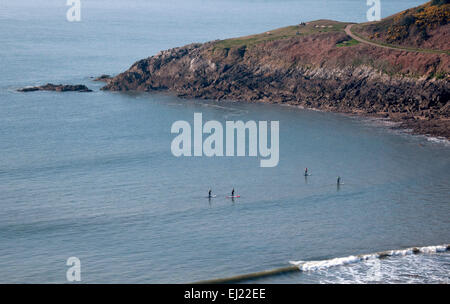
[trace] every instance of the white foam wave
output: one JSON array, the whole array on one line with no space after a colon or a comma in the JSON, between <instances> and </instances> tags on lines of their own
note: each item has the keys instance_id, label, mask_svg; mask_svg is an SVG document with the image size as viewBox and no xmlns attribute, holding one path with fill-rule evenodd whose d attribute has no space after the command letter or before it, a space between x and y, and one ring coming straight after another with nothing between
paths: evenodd
<instances>
[{"instance_id":1,"label":"white foam wave","mask_svg":"<svg viewBox=\"0 0 450 304\"><path fill-rule=\"evenodd\" d=\"M415 254L432 254L436 253L443 252L450 250L450 245L446 244L444 245L433 246L419 247L413 247L405 249L399 250L393 250L380 252L372 254L367 254L347 256L348 257L335 258L327 260L315 261L290 261L289 263L298 267L302 271L311 271L325 269L332 267L345 265L355 263L376 259L395 256L405 256Z\"/></svg>"},{"instance_id":2,"label":"white foam wave","mask_svg":"<svg viewBox=\"0 0 450 304\"><path fill-rule=\"evenodd\" d=\"M427 141L434 143L443 144L447 146L449 146L450 145L450 141L445 138L441 137L427 137Z\"/></svg>"}]
</instances>

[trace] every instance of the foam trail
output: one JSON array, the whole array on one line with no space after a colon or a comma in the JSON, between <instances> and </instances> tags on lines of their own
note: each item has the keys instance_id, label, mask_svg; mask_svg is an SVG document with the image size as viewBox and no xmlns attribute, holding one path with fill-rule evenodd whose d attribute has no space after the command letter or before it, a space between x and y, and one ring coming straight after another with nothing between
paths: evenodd
<instances>
[{"instance_id":1,"label":"foam trail","mask_svg":"<svg viewBox=\"0 0 450 304\"><path fill-rule=\"evenodd\" d=\"M403 256L415 254L431 254L435 253L444 252L450 250L450 244L444 244L446 245L406 248L408 249L384 251L372 254L364 254L360 255L329 259L330 260L312 261L290 261L290 264L294 265L298 267L300 271L312 271L322 269L326 269L332 267L339 266L366 261L372 259L380 259L393 256Z\"/></svg>"}]
</instances>

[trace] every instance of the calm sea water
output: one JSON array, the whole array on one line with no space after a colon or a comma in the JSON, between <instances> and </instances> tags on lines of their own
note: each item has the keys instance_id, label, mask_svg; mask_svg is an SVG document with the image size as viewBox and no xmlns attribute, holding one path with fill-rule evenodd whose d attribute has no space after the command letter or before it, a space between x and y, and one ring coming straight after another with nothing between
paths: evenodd
<instances>
[{"instance_id":1,"label":"calm sea water","mask_svg":"<svg viewBox=\"0 0 450 304\"><path fill-rule=\"evenodd\" d=\"M249 34L320 18L361 22L365 20L366 0L320 1L219 0L199 1L82 1L82 22L67 22L65 1L27 1L5 0L0 6L0 283L24 282L41 283L66 282L67 257L77 256L82 262L82 283L114 282L135 283L188 282L256 271L287 265L289 261L318 260L413 246L439 245L449 242L450 147L445 143L400 133L372 121L281 106L225 102L183 100L169 95L101 92L101 84L92 82L89 77L106 73L115 74L128 68L134 61L154 54L161 50L190 43ZM280 120L280 164L274 168L260 168L258 158L174 158L170 151L170 124L179 119L193 121L193 112L202 112L204 120ZM393 258L377 262L361 263L262 280L266 283L371 282L448 282L450 270L448 253ZM94 89L93 93L16 92L17 87L47 83L83 83ZM382 15L387 16L422 1L382 1ZM234 188L243 197L233 202L224 197ZM205 197L210 186L218 196L209 202ZM335 181L338 174L346 184L337 189ZM313 175L306 179L301 175L307 166Z\"/></svg>"}]
</instances>

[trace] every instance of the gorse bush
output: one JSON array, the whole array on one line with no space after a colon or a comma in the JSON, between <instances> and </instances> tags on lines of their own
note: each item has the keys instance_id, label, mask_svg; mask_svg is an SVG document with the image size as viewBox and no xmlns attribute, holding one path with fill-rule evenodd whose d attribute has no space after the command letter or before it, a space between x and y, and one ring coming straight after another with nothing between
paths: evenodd
<instances>
[{"instance_id":1,"label":"gorse bush","mask_svg":"<svg viewBox=\"0 0 450 304\"><path fill-rule=\"evenodd\" d=\"M416 19L413 15L408 15L406 16L400 21L400 25L408 27L413 24L415 23Z\"/></svg>"},{"instance_id":2,"label":"gorse bush","mask_svg":"<svg viewBox=\"0 0 450 304\"><path fill-rule=\"evenodd\" d=\"M427 30L435 28L440 25L444 25L448 23L450 19L450 6L449 4L450 0L434 0L427 5L419 8L414 11L405 11L394 18L394 23L388 29L387 41L390 43L406 39L409 35L411 27L416 27L420 33L420 37L425 41L428 37Z\"/></svg>"}]
</instances>

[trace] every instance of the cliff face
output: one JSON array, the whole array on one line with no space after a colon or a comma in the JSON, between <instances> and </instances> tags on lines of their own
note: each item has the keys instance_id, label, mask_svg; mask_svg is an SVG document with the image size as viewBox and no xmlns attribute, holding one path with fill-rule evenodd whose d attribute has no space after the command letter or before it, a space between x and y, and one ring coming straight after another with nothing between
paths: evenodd
<instances>
[{"instance_id":1,"label":"cliff face","mask_svg":"<svg viewBox=\"0 0 450 304\"><path fill-rule=\"evenodd\" d=\"M286 103L311 108L349 113L362 113L391 118L418 132L450 138L450 123L449 84L450 56L444 53L422 53L388 49L357 42L344 33L345 24L326 20L322 20L251 36L201 44L193 44L164 51L152 57L138 61L128 70L110 80L103 90L132 90L145 91L168 90L184 97Z\"/></svg>"}]
</instances>

